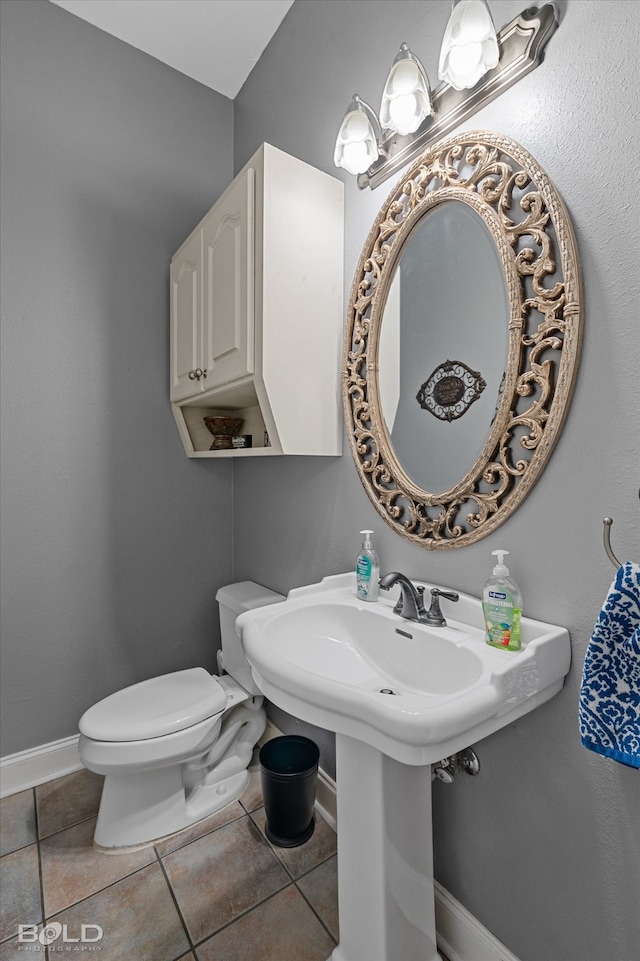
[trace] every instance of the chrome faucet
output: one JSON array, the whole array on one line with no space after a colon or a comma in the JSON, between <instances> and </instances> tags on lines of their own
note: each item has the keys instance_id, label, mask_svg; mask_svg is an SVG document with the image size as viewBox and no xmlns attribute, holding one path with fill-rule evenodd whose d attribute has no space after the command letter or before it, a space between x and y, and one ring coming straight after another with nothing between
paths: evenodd
<instances>
[{"instance_id":1,"label":"chrome faucet","mask_svg":"<svg viewBox=\"0 0 640 961\"><path fill-rule=\"evenodd\" d=\"M431 588L431 605L427 612L424 607L424 594L425 588L421 586L416 587L404 574L397 572L390 572L380 579L379 586L384 590L388 590L396 584L400 585L401 593L393 611L406 619L440 627L446 626L446 621L440 609L439 597L444 597L452 601L458 601L459 597L458 592L448 592L435 588Z\"/></svg>"},{"instance_id":2,"label":"chrome faucet","mask_svg":"<svg viewBox=\"0 0 640 961\"><path fill-rule=\"evenodd\" d=\"M424 609L423 589L416 588L410 580L404 574L397 572L390 572L380 579L379 586L384 590L388 590L398 583L402 591L393 612L408 620L420 621L426 613Z\"/></svg>"}]
</instances>

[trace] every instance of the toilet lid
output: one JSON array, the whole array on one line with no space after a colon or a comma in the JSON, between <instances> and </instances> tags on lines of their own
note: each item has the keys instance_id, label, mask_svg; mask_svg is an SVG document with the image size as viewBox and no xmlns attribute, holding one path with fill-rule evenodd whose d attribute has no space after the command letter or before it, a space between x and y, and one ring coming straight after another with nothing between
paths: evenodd
<instances>
[{"instance_id":1,"label":"toilet lid","mask_svg":"<svg viewBox=\"0 0 640 961\"><path fill-rule=\"evenodd\" d=\"M226 707L227 699L224 691L215 678L202 668L198 667L157 677L132 685L105 698L86 711L80 720L79 727L81 733L90 738L101 741L128 741L148 739L183 730L219 713Z\"/></svg>"}]
</instances>

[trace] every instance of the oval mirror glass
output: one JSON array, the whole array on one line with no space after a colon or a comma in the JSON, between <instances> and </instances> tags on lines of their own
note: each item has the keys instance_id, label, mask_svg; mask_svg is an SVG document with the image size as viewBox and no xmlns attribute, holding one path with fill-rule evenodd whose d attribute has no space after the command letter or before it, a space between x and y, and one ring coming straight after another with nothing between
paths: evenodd
<instances>
[{"instance_id":1,"label":"oval mirror glass","mask_svg":"<svg viewBox=\"0 0 640 961\"><path fill-rule=\"evenodd\" d=\"M454 486L479 456L496 413L507 361L509 308L502 264L492 235L474 209L463 202L448 202L432 208L416 225L404 242L382 313L379 352L379 392L382 416L397 460L410 479L426 491L445 492Z\"/></svg>"}]
</instances>

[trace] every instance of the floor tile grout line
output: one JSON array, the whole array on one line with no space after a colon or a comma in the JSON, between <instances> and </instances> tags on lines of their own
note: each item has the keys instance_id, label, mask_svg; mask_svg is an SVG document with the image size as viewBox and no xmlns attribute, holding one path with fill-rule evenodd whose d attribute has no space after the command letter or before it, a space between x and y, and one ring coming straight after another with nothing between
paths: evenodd
<instances>
[{"instance_id":1,"label":"floor tile grout line","mask_svg":"<svg viewBox=\"0 0 640 961\"><path fill-rule=\"evenodd\" d=\"M279 863L283 866L295 884L310 874L322 865L329 861L333 857L338 853L335 851L322 858L301 873L296 875L278 855L278 847L272 844L266 836L260 829L256 821L252 818L261 835L266 841L272 851L277 858ZM284 848L284 850L295 850L292 848Z\"/></svg>"},{"instance_id":2,"label":"floor tile grout line","mask_svg":"<svg viewBox=\"0 0 640 961\"><path fill-rule=\"evenodd\" d=\"M0 859L1 860L10 855L18 852L35 845L38 868L38 895L41 917L37 924L45 926L44 888L42 867L40 845L38 835L38 815L36 799L35 787L26 790L31 790L34 815L34 825L35 839L26 844L7 852ZM19 936L19 931L10 934L5 938L1 938L0 943L3 945L13 940ZM48 956L48 950L45 945L45 961Z\"/></svg>"},{"instance_id":3,"label":"floor tile grout line","mask_svg":"<svg viewBox=\"0 0 640 961\"><path fill-rule=\"evenodd\" d=\"M35 785L32 789L34 793L34 805L36 821L36 837L39 842L62 832L68 829L93 818L97 816L97 812L86 817L81 817L76 821L74 821L43 836L40 835L39 801L38 788L45 787L49 782L44 782L44 784Z\"/></svg>"},{"instance_id":4,"label":"floor tile grout line","mask_svg":"<svg viewBox=\"0 0 640 961\"><path fill-rule=\"evenodd\" d=\"M258 832L261 841L265 843L273 856L289 877L290 881L280 889L229 921L213 934L216 934L253 910L266 902L286 888L292 886L299 892L332 940L336 943L335 939L310 900L299 887L298 882L335 856L335 851L313 865L309 869L298 875L293 874L293 869L289 867L285 861L278 856L277 847L270 842L251 813L247 811L247 816ZM257 813L264 805L260 805L253 813Z\"/></svg>"},{"instance_id":5,"label":"floor tile grout line","mask_svg":"<svg viewBox=\"0 0 640 961\"><path fill-rule=\"evenodd\" d=\"M261 830L249 812L245 808L245 813L208 833L205 837L212 833L223 828L236 821L246 818L248 823L252 824L257 834L259 841L267 848L278 865L283 868L287 876L281 887L238 914L210 933L204 938L197 942L192 940L180 910L164 865L164 858L170 857L175 851L169 852L165 855L159 855L157 851L159 861L168 883L192 951L197 953L197 948L213 937L270 900L278 894L290 887L297 887L295 879L282 861L277 856L273 847ZM202 838L196 838L176 850L183 850ZM259 810L260 806L254 810Z\"/></svg>"},{"instance_id":6,"label":"floor tile grout line","mask_svg":"<svg viewBox=\"0 0 640 961\"><path fill-rule=\"evenodd\" d=\"M248 815L242 813L235 817L221 824L188 841L161 855L157 850L157 845L177 836L182 832L200 823L195 821L194 824L190 825L171 835L167 835L153 841L149 844L155 848L158 858L163 859L189 847L191 845L237 821Z\"/></svg>"},{"instance_id":7,"label":"floor tile grout line","mask_svg":"<svg viewBox=\"0 0 640 961\"><path fill-rule=\"evenodd\" d=\"M243 918L245 918L257 909L263 906L289 888L294 888L301 896L319 922L334 944L338 943L336 939L318 913L309 899L294 881L290 881L277 890L273 892L244 911L238 914L223 924L218 928L199 941L192 943L192 950L196 952L205 943Z\"/></svg>"},{"instance_id":8,"label":"floor tile grout line","mask_svg":"<svg viewBox=\"0 0 640 961\"><path fill-rule=\"evenodd\" d=\"M39 842L36 840L34 841L30 841L26 844L22 844L18 847L10 851L6 851L5 853L0 856L0 861L9 856L25 850L25 848L33 846L33 844L37 844Z\"/></svg>"},{"instance_id":9,"label":"floor tile grout line","mask_svg":"<svg viewBox=\"0 0 640 961\"><path fill-rule=\"evenodd\" d=\"M333 852L312 865L312 866L304 871L294 879L297 883L304 878L305 878L312 873L318 868L327 863L332 858L337 856L337 852L335 851Z\"/></svg>"},{"instance_id":10,"label":"floor tile grout line","mask_svg":"<svg viewBox=\"0 0 640 961\"><path fill-rule=\"evenodd\" d=\"M293 870L288 867L286 863L278 854L278 850L293 850L296 848L280 848L268 839L256 820L251 814L248 815L258 830L261 836L267 843L272 852L277 857L278 861L285 869L295 883L302 879L335 856L337 852L334 851L317 861L310 867L297 875L293 874ZM253 813L257 813L259 808Z\"/></svg>"},{"instance_id":11,"label":"floor tile grout line","mask_svg":"<svg viewBox=\"0 0 640 961\"><path fill-rule=\"evenodd\" d=\"M41 916L43 927L45 924L45 918L44 879L42 864L42 856L39 837L39 819L35 787L32 788L33 794L34 818L34 825L36 840L36 849L38 864L39 895L40 901ZM49 952L45 947L45 957L48 957Z\"/></svg>"},{"instance_id":12,"label":"floor tile grout line","mask_svg":"<svg viewBox=\"0 0 640 961\"><path fill-rule=\"evenodd\" d=\"M263 803L259 804L254 808L248 809L242 801L241 797L239 797L238 800L239 803L245 812L247 814L251 814L260 809L259 808L265 805Z\"/></svg>"},{"instance_id":13,"label":"floor tile grout line","mask_svg":"<svg viewBox=\"0 0 640 961\"><path fill-rule=\"evenodd\" d=\"M252 825L257 833L260 840L266 847L278 865L283 868L291 883L295 884L296 879L295 878L285 862L278 856L276 848L269 840L259 826L255 819L250 815L248 815L249 821Z\"/></svg>"},{"instance_id":14,"label":"floor tile grout line","mask_svg":"<svg viewBox=\"0 0 640 961\"><path fill-rule=\"evenodd\" d=\"M311 900L299 886L297 883L295 886L311 910L334 943L337 944L338 942L319 913L314 906Z\"/></svg>"},{"instance_id":15,"label":"floor tile grout line","mask_svg":"<svg viewBox=\"0 0 640 961\"><path fill-rule=\"evenodd\" d=\"M268 849L280 866L284 868L291 881L295 884L295 878L292 872L284 861L284 860L280 858L277 852L277 847L270 842L254 817L250 813L248 816L251 822L257 831L261 840L265 843Z\"/></svg>"},{"instance_id":16,"label":"floor tile grout line","mask_svg":"<svg viewBox=\"0 0 640 961\"><path fill-rule=\"evenodd\" d=\"M185 934L191 951L195 951L195 946L184 917L180 907L162 858L155 850L159 865L168 888L181 924ZM184 952L183 955L177 956L180 958L184 956Z\"/></svg>"},{"instance_id":17,"label":"floor tile grout line","mask_svg":"<svg viewBox=\"0 0 640 961\"><path fill-rule=\"evenodd\" d=\"M59 915L106 891L120 883L120 882L132 877L150 867L159 860L156 856L156 861L152 860L138 868L107 884L103 887L67 905L48 917L45 916L44 923L54 920Z\"/></svg>"},{"instance_id":18,"label":"floor tile grout line","mask_svg":"<svg viewBox=\"0 0 640 961\"><path fill-rule=\"evenodd\" d=\"M97 818L97 811L96 813L69 824L64 827L38 838L38 841L42 841L47 840L65 831Z\"/></svg>"},{"instance_id":19,"label":"floor tile grout line","mask_svg":"<svg viewBox=\"0 0 640 961\"><path fill-rule=\"evenodd\" d=\"M195 942L193 949L197 951L203 944L212 938L230 927L238 921L246 917L258 908L264 905L281 893L291 887L296 887L295 882L288 881L275 891L258 901L250 907L234 916L198 942Z\"/></svg>"}]
</instances>

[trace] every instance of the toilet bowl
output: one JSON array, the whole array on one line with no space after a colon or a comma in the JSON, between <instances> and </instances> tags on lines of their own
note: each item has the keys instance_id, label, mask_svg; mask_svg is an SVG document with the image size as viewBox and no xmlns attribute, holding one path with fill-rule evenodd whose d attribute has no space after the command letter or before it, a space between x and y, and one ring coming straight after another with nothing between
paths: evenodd
<instances>
[{"instance_id":1,"label":"toilet bowl","mask_svg":"<svg viewBox=\"0 0 640 961\"><path fill-rule=\"evenodd\" d=\"M217 658L222 674L215 677L200 666L152 678L111 694L87 710L80 719L79 755L86 768L105 777L94 838L95 847L115 853L144 845L174 833L210 815L237 798L247 786L253 749L265 729L266 719L262 696L253 679L234 625L237 617L243 611L285 600L282 596L247 580L220 589L216 595L220 614L222 649Z\"/></svg>"}]
</instances>

